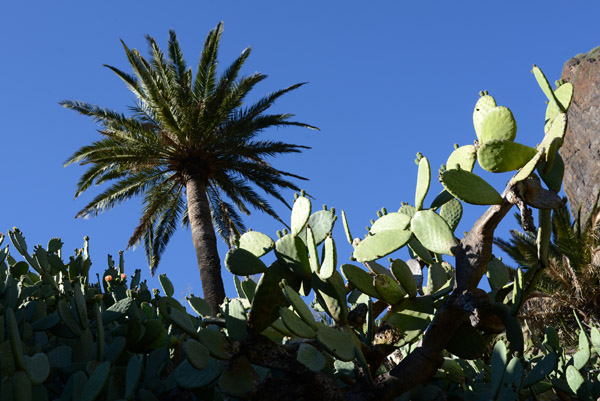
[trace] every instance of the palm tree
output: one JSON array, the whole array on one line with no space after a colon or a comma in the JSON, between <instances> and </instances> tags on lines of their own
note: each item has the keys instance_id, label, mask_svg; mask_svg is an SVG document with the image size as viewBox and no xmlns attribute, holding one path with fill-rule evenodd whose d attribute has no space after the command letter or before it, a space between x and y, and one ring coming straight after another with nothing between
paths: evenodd
<instances>
[{"instance_id":1,"label":"palm tree","mask_svg":"<svg viewBox=\"0 0 600 401\"><path fill-rule=\"evenodd\" d=\"M79 149L65 162L65 166L74 163L89 165L77 184L76 197L96 183L112 182L111 186L86 205L75 217L94 216L138 195L143 195L143 213L129 241L128 248L142 241L153 275L158 265L161 255L180 221L185 226L190 226L205 298L216 313L225 296L215 233L215 228L230 246L234 238L245 228L235 207L244 214L250 214L249 206L266 213L281 221L269 203L253 189L252 184L289 206L278 191L284 188L299 190L288 178L306 179L274 168L264 157L300 151L309 147L279 141L259 140L256 136L269 127L292 126L315 128L310 125L290 120L293 114L264 114L280 96L301 87L302 83L268 94L255 103L244 107L245 96L267 76L258 72L238 79L238 73L251 52L249 47L218 77L217 72L217 54L223 27L222 21L207 36L195 76L185 62L175 33L170 31L166 58L152 37L146 36L151 57L148 61L135 49L130 49L122 42L126 54L135 76L111 66L106 66L120 77L137 98L128 115L80 101L62 101L61 105L93 118L101 127L102 139Z\"/></svg>"},{"instance_id":2,"label":"palm tree","mask_svg":"<svg viewBox=\"0 0 600 401\"><path fill-rule=\"evenodd\" d=\"M543 332L546 326L552 326L558 329L563 341L572 345L577 344L578 325L573 314L573 310L584 323L598 326L600 321L600 211L597 199L588 215L583 217L578 215L572 220L566 205L552 212L552 239L549 249L549 259L535 290L524 304L521 315L535 331ZM509 242L495 237L495 243L512 258L522 269L530 269L538 265L536 237L532 232L523 233L512 230Z\"/></svg>"}]
</instances>

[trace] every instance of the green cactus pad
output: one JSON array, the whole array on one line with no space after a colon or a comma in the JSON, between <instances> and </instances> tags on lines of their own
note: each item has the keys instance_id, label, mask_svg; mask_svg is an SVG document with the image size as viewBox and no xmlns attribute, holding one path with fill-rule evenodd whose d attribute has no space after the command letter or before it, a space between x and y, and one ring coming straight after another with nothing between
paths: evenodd
<instances>
[{"instance_id":1,"label":"green cactus pad","mask_svg":"<svg viewBox=\"0 0 600 401\"><path fill-rule=\"evenodd\" d=\"M316 372L320 371L325 368L326 364L325 358L321 352L311 345L307 343L301 343L298 349L297 356L297 360L306 366L311 370Z\"/></svg>"},{"instance_id":2,"label":"green cactus pad","mask_svg":"<svg viewBox=\"0 0 600 401\"><path fill-rule=\"evenodd\" d=\"M481 127L485 116L488 112L496 107L496 103L494 98L490 95L486 95L479 98L475 106L473 114L473 122L476 134L478 139L480 138Z\"/></svg>"},{"instance_id":3,"label":"green cactus pad","mask_svg":"<svg viewBox=\"0 0 600 401\"><path fill-rule=\"evenodd\" d=\"M159 275L159 281L163 290L163 291L167 297L172 297L174 293L174 288L172 283L168 278L165 273Z\"/></svg>"},{"instance_id":4,"label":"green cactus pad","mask_svg":"<svg viewBox=\"0 0 600 401\"><path fill-rule=\"evenodd\" d=\"M519 170L519 172L511 179L510 183L515 184L528 178L533 172L545 153L544 148L539 149L537 154Z\"/></svg>"},{"instance_id":5,"label":"green cactus pad","mask_svg":"<svg viewBox=\"0 0 600 401\"><path fill-rule=\"evenodd\" d=\"M57 303L57 311L62 321L69 330L77 337L81 335L81 329L76 321L70 308L64 299L60 299Z\"/></svg>"},{"instance_id":6,"label":"green cactus pad","mask_svg":"<svg viewBox=\"0 0 600 401\"><path fill-rule=\"evenodd\" d=\"M322 264L318 273L322 279L327 279L332 276L334 271L336 270L337 262L337 253L335 243L332 237L330 236L325 239L323 247L323 260Z\"/></svg>"},{"instance_id":7,"label":"green cactus pad","mask_svg":"<svg viewBox=\"0 0 600 401\"><path fill-rule=\"evenodd\" d=\"M454 150L447 159L446 166L447 169L456 169L456 165L459 165L461 170L465 170L471 172L477 159L477 151L473 145L466 145Z\"/></svg>"},{"instance_id":8,"label":"green cactus pad","mask_svg":"<svg viewBox=\"0 0 600 401\"><path fill-rule=\"evenodd\" d=\"M511 312L513 316L517 315L521 307L523 300L524 284L525 286L522 268L518 268L514 277L513 286L512 297L512 301Z\"/></svg>"},{"instance_id":9,"label":"green cactus pad","mask_svg":"<svg viewBox=\"0 0 600 401\"><path fill-rule=\"evenodd\" d=\"M72 361L75 363L80 363L78 362L86 363L93 360L95 356L96 347L94 345L94 341L93 336L90 330L87 329L82 331L81 335L77 339L73 346L72 357ZM131 332L128 326L126 329L129 337L132 336Z\"/></svg>"},{"instance_id":10,"label":"green cactus pad","mask_svg":"<svg viewBox=\"0 0 600 401\"><path fill-rule=\"evenodd\" d=\"M347 281L356 287L359 291L372 297L378 298L379 294L376 290L373 284L373 277L368 273L356 266L351 264L343 264L340 269Z\"/></svg>"},{"instance_id":11,"label":"green cactus pad","mask_svg":"<svg viewBox=\"0 0 600 401\"><path fill-rule=\"evenodd\" d=\"M377 275L373 280L373 285L379 295L377 298L381 299L385 302L391 305L394 305L401 301L407 294L405 290L397 283L393 279L386 275Z\"/></svg>"},{"instance_id":12,"label":"green cactus pad","mask_svg":"<svg viewBox=\"0 0 600 401\"><path fill-rule=\"evenodd\" d=\"M498 396L497 400L514 400L518 399L521 385L523 378L523 372L524 368L518 356L514 356L507 365L506 368Z\"/></svg>"},{"instance_id":13,"label":"green cactus pad","mask_svg":"<svg viewBox=\"0 0 600 401\"><path fill-rule=\"evenodd\" d=\"M505 370L507 362L507 352L505 343L501 339L495 343L492 354L490 365L490 385L492 394L496 394L501 383Z\"/></svg>"},{"instance_id":14,"label":"green cactus pad","mask_svg":"<svg viewBox=\"0 0 600 401\"><path fill-rule=\"evenodd\" d=\"M374 222L370 230L369 230L371 234L375 234L382 231L393 230L407 230L410 223L410 217L403 213L392 212L384 215Z\"/></svg>"},{"instance_id":15,"label":"green cactus pad","mask_svg":"<svg viewBox=\"0 0 600 401\"><path fill-rule=\"evenodd\" d=\"M578 350L572 355L573 366L579 370L584 368L584 366L590 361L591 351L589 341L585 332L583 329L580 329L579 334Z\"/></svg>"},{"instance_id":16,"label":"green cactus pad","mask_svg":"<svg viewBox=\"0 0 600 401\"><path fill-rule=\"evenodd\" d=\"M297 292L292 289L291 287L286 285L282 289L284 295L290 304L306 324L308 324L312 329L317 330L317 325L315 319L312 312Z\"/></svg>"},{"instance_id":17,"label":"green cactus pad","mask_svg":"<svg viewBox=\"0 0 600 401\"><path fill-rule=\"evenodd\" d=\"M600 332L597 327L592 327L590 331L590 334L591 342L594 348L597 355L600 355Z\"/></svg>"},{"instance_id":18,"label":"green cactus pad","mask_svg":"<svg viewBox=\"0 0 600 401\"><path fill-rule=\"evenodd\" d=\"M558 100L555 93L552 88L544 74L536 65L534 65L532 71L540 87L548 99L549 100L549 104L553 104L553 107L556 107L560 112L564 112L567 110L563 106Z\"/></svg>"},{"instance_id":19,"label":"green cactus pad","mask_svg":"<svg viewBox=\"0 0 600 401\"><path fill-rule=\"evenodd\" d=\"M509 282L510 278L509 271L503 262L494 257L488 262L487 267L487 276L490 287L493 290L498 290L505 286Z\"/></svg>"},{"instance_id":20,"label":"green cactus pad","mask_svg":"<svg viewBox=\"0 0 600 401\"><path fill-rule=\"evenodd\" d=\"M480 165L484 170L495 173L501 173L516 170L522 167L536 155L537 150L522 144L506 140L491 140L483 144L479 149L477 153L478 157L477 159Z\"/></svg>"},{"instance_id":21,"label":"green cactus pad","mask_svg":"<svg viewBox=\"0 0 600 401\"><path fill-rule=\"evenodd\" d=\"M270 265L266 272L262 275L257 285L255 294L248 317L248 321L249 327L253 333L257 334L261 332L271 325L279 316L279 308L286 305L287 302L279 286L279 282L286 276L286 269L278 260Z\"/></svg>"},{"instance_id":22,"label":"green cactus pad","mask_svg":"<svg viewBox=\"0 0 600 401\"><path fill-rule=\"evenodd\" d=\"M432 257L430 251L426 249L416 237L413 237L408 244L409 250L417 257L423 261L428 265L434 263L435 261Z\"/></svg>"},{"instance_id":23,"label":"green cactus pad","mask_svg":"<svg viewBox=\"0 0 600 401\"><path fill-rule=\"evenodd\" d=\"M537 166L537 172L540 177L544 182L548 188L558 193L560 190L562 185L564 174L564 169L565 169L563 160L560 154L557 152L555 155L551 168L546 173L547 167L547 163L541 160Z\"/></svg>"},{"instance_id":24,"label":"green cactus pad","mask_svg":"<svg viewBox=\"0 0 600 401\"><path fill-rule=\"evenodd\" d=\"M325 280L321 279L318 275L313 275L312 281L312 285L315 290L315 295L322 308L340 325L345 324L347 320L348 310L346 299L346 290L343 279L336 269L333 273L331 277Z\"/></svg>"},{"instance_id":25,"label":"green cactus pad","mask_svg":"<svg viewBox=\"0 0 600 401\"><path fill-rule=\"evenodd\" d=\"M519 321L511 314L511 310L506 304L500 303L493 303L490 310L500 318L505 326L507 339L509 343L510 353L513 354L523 355L524 344L523 335Z\"/></svg>"},{"instance_id":26,"label":"green cactus pad","mask_svg":"<svg viewBox=\"0 0 600 401\"><path fill-rule=\"evenodd\" d=\"M33 385L39 385L43 383L48 377L50 372L50 366L48 358L45 353L38 353L30 357L25 356L24 360L26 367L26 372L30 379Z\"/></svg>"},{"instance_id":27,"label":"green cactus pad","mask_svg":"<svg viewBox=\"0 0 600 401\"><path fill-rule=\"evenodd\" d=\"M463 208L461 203L458 199L454 198L442 205L440 212L440 216L446 221L452 232L455 231L462 217L463 212Z\"/></svg>"},{"instance_id":28,"label":"green cactus pad","mask_svg":"<svg viewBox=\"0 0 600 401\"><path fill-rule=\"evenodd\" d=\"M275 248L275 254L279 260L289 266L294 273L303 278L309 278L311 274L310 262L309 260L307 247L301 238L290 234L288 234L276 241Z\"/></svg>"},{"instance_id":29,"label":"green cactus pad","mask_svg":"<svg viewBox=\"0 0 600 401\"><path fill-rule=\"evenodd\" d=\"M231 361L221 375L219 382L219 387L224 393L233 397L246 398L252 393L256 391L260 378L245 355L240 355ZM301 197L297 199L303 199Z\"/></svg>"},{"instance_id":30,"label":"green cactus pad","mask_svg":"<svg viewBox=\"0 0 600 401\"><path fill-rule=\"evenodd\" d=\"M410 298L413 298L417 296L417 292L418 290L416 281L410 268L402 259L396 259L391 262L390 269L393 275L407 293Z\"/></svg>"},{"instance_id":31,"label":"green cactus pad","mask_svg":"<svg viewBox=\"0 0 600 401\"><path fill-rule=\"evenodd\" d=\"M567 118L566 113L559 113L551 125L548 131L544 137L540 145L536 148L540 151L543 147L546 151L546 154L549 154L551 149L556 152L562 143L566 132ZM553 142L559 144L552 146ZM560 141L556 142L557 139L560 139Z\"/></svg>"},{"instance_id":32,"label":"green cactus pad","mask_svg":"<svg viewBox=\"0 0 600 401\"><path fill-rule=\"evenodd\" d=\"M201 370L196 369L186 360L179 364L175 370L173 375L177 383L177 385L184 389L188 389L192 390L205 387L216 381L228 365L222 361L210 358L206 368Z\"/></svg>"},{"instance_id":33,"label":"green cactus pad","mask_svg":"<svg viewBox=\"0 0 600 401\"><path fill-rule=\"evenodd\" d=\"M419 162L416 188L415 195L415 206L417 210L422 209L424 200L427 193L429 189L431 176L431 171L429 162L427 158L423 157Z\"/></svg>"},{"instance_id":34,"label":"green cactus pad","mask_svg":"<svg viewBox=\"0 0 600 401\"><path fill-rule=\"evenodd\" d=\"M247 278L241 282L241 285L243 293L250 303L252 302L256 289L257 285L255 281L249 278Z\"/></svg>"},{"instance_id":35,"label":"green cactus pad","mask_svg":"<svg viewBox=\"0 0 600 401\"><path fill-rule=\"evenodd\" d=\"M183 350L186 355L189 362L195 369L201 370L205 368L209 362L210 358L210 354L208 349L201 343L197 341L192 339L188 339L183 346Z\"/></svg>"},{"instance_id":36,"label":"green cactus pad","mask_svg":"<svg viewBox=\"0 0 600 401\"><path fill-rule=\"evenodd\" d=\"M481 124L481 128L479 138L479 143L486 143L493 140L505 140L512 141L516 138L517 126L514 117L510 109L500 106L492 109L485 115ZM478 153L478 158L480 157Z\"/></svg>"},{"instance_id":37,"label":"green cactus pad","mask_svg":"<svg viewBox=\"0 0 600 401\"><path fill-rule=\"evenodd\" d=\"M281 307L279 311L281 319L283 323L290 332L299 337L313 339L316 335L316 331L314 330L292 311L290 309Z\"/></svg>"},{"instance_id":38,"label":"green cactus pad","mask_svg":"<svg viewBox=\"0 0 600 401\"><path fill-rule=\"evenodd\" d=\"M243 248L232 248L227 253L225 260L225 267L233 274L241 276L246 276L263 273L267 270L267 266L253 253Z\"/></svg>"},{"instance_id":39,"label":"green cactus pad","mask_svg":"<svg viewBox=\"0 0 600 401\"><path fill-rule=\"evenodd\" d=\"M241 299L232 299L228 304L227 302L225 317L227 332L229 337L241 341L245 337L247 330L247 320L245 308L240 300Z\"/></svg>"},{"instance_id":40,"label":"green cactus pad","mask_svg":"<svg viewBox=\"0 0 600 401\"><path fill-rule=\"evenodd\" d=\"M15 401L33 401L32 388L32 384L29 378L26 373L21 371L16 371L12 378L12 399ZM3 387L10 385L8 380L3 380Z\"/></svg>"},{"instance_id":41,"label":"green cactus pad","mask_svg":"<svg viewBox=\"0 0 600 401\"><path fill-rule=\"evenodd\" d=\"M482 334L478 330L471 326L470 322L465 322L460 325L447 344L445 349L449 352L458 357L464 359L475 359L481 356L482 353L486 351L488 345Z\"/></svg>"},{"instance_id":42,"label":"green cactus pad","mask_svg":"<svg viewBox=\"0 0 600 401\"><path fill-rule=\"evenodd\" d=\"M390 271L387 268L380 264L374 261L368 261L370 262L365 262L364 265L369 271L375 275L386 275L393 279L394 278Z\"/></svg>"},{"instance_id":43,"label":"green cactus pad","mask_svg":"<svg viewBox=\"0 0 600 401\"><path fill-rule=\"evenodd\" d=\"M9 271L12 276L16 278L20 278L21 276L26 274L29 270L29 266L28 262L20 261L15 264L11 266L9 266Z\"/></svg>"},{"instance_id":44,"label":"green cactus pad","mask_svg":"<svg viewBox=\"0 0 600 401\"><path fill-rule=\"evenodd\" d=\"M230 359L232 355L226 350L226 340L224 336L216 329L209 328L205 328L198 331L198 338L201 343L208 349L212 357L219 359L224 360Z\"/></svg>"},{"instance_id":45,"label":"green cactus pad","mask_svg":"<svg viewBox=\"0 0 600 401\"><path fill-rule=\"evenodd\" d=\"M268 329L273 329L285 336L288 337L293 337L294 335L284 324L281 318L278 318L278 319L271 323L271 325Z\"/></svg>"},{"instance_id":46,"label":"green cactus pad","mask_svg":"<svg viewBox=\"0 0 600 401\"><path fill-rule=\"evenodd\" d=\"M558 358L557 354L553 350L547 354L540 360L534 366L524 379L522 385L523 388L527 388L544 379L557 368L558 362Z\"/></svg>"},{"instance_id":47,"label":"green cactus pad","mask_svg":"<svg viewBox=\"0 0 600 401\"><path fill-rule=\"evenodd\" d=\"M407 215L411 218L413 217L417 210L414 206L408 204L404 204L399 208L398 213L406 214Z\"/></svg>"},{"instance_id":48,"label":"green cactus pad","mask_svg":"<svg viewBox=\"0 0 600 401\"><path fill-rule=\"evenodd\" d=\"M310 226L313 232L314 238L317 245L321 244L325 239L331 232L334 226L335 220L335 216L332 211L328 210L319 210L311 215L308 221L308 226ZM306 227L298 236L303 239L301 240L305 241L306 237Z\"/></svg>"},{"instance_id":49,"label":"green cactus pad","mask_svg":"<svg viewBox=\"0 0 600 401\"><path fill-rule=\"evenodd\" d=\"M406 230L387 230L368 237L359 244L355 249L353 255L356 260L360 262L363 262L375 260L385 256L403 247L411 238L411 232Z\"/></svg>"},{"instance_id":50,"label":"green cactus pad","mask_svg":"<svg viewBox=\"0 0 600 401\"><path fill-rule=\"evenodd\" d=\"M73 287L74 299L74 303L77 314L79 321L80 326L85 330L88 326L87 310L86 301L81 285L78 283L74 283Z\"/></svg>"},{"instance_id":51,"label":"green cactus pad","mask_svg":"<svg viewBox=\"0 0 600 401\"><path fill-rule=\"evenodd\" d=\"M291 222L291 227L292 235L297 235L303 230L309 219L311 214L311 203L309 199L303 196L296 198L292 209Z\"/></svg>"},{"instance_id":52,"label":"green cactus pad","mask_svg":"<svg viewBox=\"0 0 600 401\"><path fill-rule=\"evenodd\" d=\"M213 314L212 310L208 302L203 299L199 297L194 297L193 295L189 297L186 297L186 299L193 310L200 316L205 317L212 316Z\"/></svg>"},{"instance_id":53,"label":"green cactus pad","mask_svg":"<svg viewBox=\"0 0 600 401\"><path fill-rule=\"evenodd\" d=\"M502 197L493 187L480 177L470 172L462 170L447 170L441 174L441 181L444 187L455 197L467 203L478 205L502 204Z\"/></svg>"},{"instance_id":54,"label":"green cactus pad","mask_svg":"<svg viewBox=\"0 0 600 401\"><path fill-rule=\"evenodd\" d=\"M109 377L110 369L110 362L106 361L97 366L91 374L89 378L85 384L81 396L81 401L94 401L99 396L107 382Z\"/></svg>"},{"instance_id":55,"label":"green cactus pad","mask_svg":"<svg viewBox=\"0 0 600 401\"><path fill-rule=\"evenodd\" d=\"M452 250L458 243L447 223L440 215L431 210L422 210L417 212L411 220L411 231L423 246L434 253L453 255Z\"/></svg>"},{"instance_id":56,"label":"green cactus pad","mask_svg":"<svg viewBox=\"0 0 600 401\"><path fill-rule=\"evenodd\" d=\"M15 365L18 370L26 370L26 366L23 351L23 347L16 319L12 308L8 308L5 312L5 322L11 347L11 351L14 359Z\"/></svg>"},{"instance_id":57,"label":"green cactus pad","mask_svg":"<svg viewBox=\"0 0 600 401\"><path fill-rule=\"evenodd\" d=\"M312 273L318 273L320 269L319 257L318 254L317 247L311 227L307 227L306 236L306 243L308 251L309 257L310 268Z\"/></svg>"},{"instance_id":58,"label":"green cactus pad","mask_svg":"<svg viewBox=\"0 0 600 401\"><path fill-rule=\"evenodd\" d=\"M573 365L568 365L566 371L566 379L569 387L578 397L578 399L591 399L589 396L589 391L586 386L586 381L578 370ZM588 395L588 397L585 396Z\"/></svg>"},{"instance_id":59,"label":"green cactus pad","mask_svg":"<svg viewBox=\"0 0 600 401\"><path fill-rule=\"evenodd\" d=\"M260 232L254 231L248 231L241 236L239 240L239 247L244 249L252 253L259 258L263 256L272 250L275 246L275 242L268 236Z\"/></svg>"},{"instance_id":60,"label":"green cactus pad","mask_svg":"<svg viewBox=\"0 0 600 401\"><path fill-rule=\"evenodd\" d=\"M348 243L352 245L353 239L353 238L350 231L348 222L344 210L342 210L342 221L344 229Z\"/></svg>"},{"instance_id":61,"label":"green cactus pad","mask_svg":"<svg viewBox=\"0 0 600 401\"><path fill-rule=\"evenodd\" d=\"M562 106L563 110L568 110L573 96L573 85L570 83L565 83L555 90L554 91L555 96L558 101ZM545 121L545 132L548 132L549 129L557 115L560 113L560 110L556 103L552 102L549 102L546 110Z\"/></svg>"},{"instance_id":62,"label":"green cactus pad","mask_svg":"<svg viewBox=\"0 0 600 401\"><path fill-rule=\"evenodd\" d=\"M445 270L441 263L436 262L430 265L428 269L427 290L428 294L432 295L439 291L447 283L449 279L448 275Z\"/></svg>"},{"instance_id":63,"label":"green cactus pad","mask_svg":"<svg viewBox=\"0 0 600 401\"><path fill-rule=\"evenodd\" d=\"M318 328L316 337L317 343L338 359L344 361L352 361L355 356L354 345L351 338L347 332L338 330L335 328L324 325L320 325Z\"/></svg>"},{"instance_id":64,"label":"green cactus pad","mask_svg":"<svg viewBox=\"0 0 600 401\"><path fill-rule=\"evenodd\" d=\"M134 356L129 359L127 366L125 379L126 379L125 393L125 397L127 400L131 400L134 398L142 373L142 365L138 357Z\"/></svg>"},{"instance_id":65,"label":"green cactus pad","mask_svg":"<svg viewBox=\"0 0 600 401\"><path fill-rule=\"evenodd\" d=\"M414 341L425 331L432 319L434 310L433 299L429 296L422 296L410 299L405 299L391 308L383 318L383 321L388 323L399 329L402 334L402 338L394 345L399 347Z\"/></svg>"}]
</instances>

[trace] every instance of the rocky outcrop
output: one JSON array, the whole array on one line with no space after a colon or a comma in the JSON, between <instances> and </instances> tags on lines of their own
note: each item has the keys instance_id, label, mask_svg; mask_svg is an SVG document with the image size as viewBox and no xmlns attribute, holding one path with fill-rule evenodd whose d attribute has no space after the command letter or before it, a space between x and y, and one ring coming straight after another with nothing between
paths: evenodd
<instances>
[{"instance_id":1,"label":"rocky outcrop","mask_svg":"<svg viewBox=\"0 0 600 401\"><path fill-rule=\"evenodd\" d=\"M574 95L572 103L568 111L568 125L564 143L561 152L565 163L564 190L568 198L572 214L576 215L579 205L581 204L582 216L590 210L600 190L600 46L585 54L577 55L565 63L562 74L562 79L572 83L574 87Z\"/></svg>"}]
</instances>

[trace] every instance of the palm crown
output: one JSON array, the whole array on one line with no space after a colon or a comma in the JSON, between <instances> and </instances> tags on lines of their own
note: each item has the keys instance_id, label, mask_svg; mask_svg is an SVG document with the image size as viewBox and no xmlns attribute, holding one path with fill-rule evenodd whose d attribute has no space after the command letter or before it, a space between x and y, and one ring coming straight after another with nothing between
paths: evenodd
<instances>
[{"instance_id":1,"label":"palm crown","mask_svg":"<svg viewBox=\"0 0 600 401\"><path fill-rule=\"evenodd\" d=\"M299 190L288 178L305 178L273 168L264 157L300 151L308 147L276 141L258 140L257 135L266 128L292 125L315 128L306 124L289 120L292 114L264 114L280 96L304 84L297 84L269 94L250 106L244 107L244 98L266 75L258 73L238 78L240 70L250 53L249 47L219 76L217 76L217 55L223 24L219 23L207 36L195 76L185 63L175 33L170 31L167 57L159 48L153 38L147 36L151 57L148 61L136 50L123 46L135 76L111 66L107 66L121 78L138 99L128 115L79 101L62 101L61 105L92 117L101 125L102 139L80 149L66 161L66 165L77 163L89 166L77 184L76 197L92 185L111 181L112 185L86 205L76 216L93 216L137 195L143 195L142 216L129 241L128 247L142 241L153 274L158 265L161 255L179 223L191 226L205 296L215 311L224 296L214 229L231 245L232 239L245 228L236 209L245 214L250 214L249 205L280 220L277 214L265 199L253 189L252 184L287 205L278 191L285 188Z\"/></svg>"}]
</instances>

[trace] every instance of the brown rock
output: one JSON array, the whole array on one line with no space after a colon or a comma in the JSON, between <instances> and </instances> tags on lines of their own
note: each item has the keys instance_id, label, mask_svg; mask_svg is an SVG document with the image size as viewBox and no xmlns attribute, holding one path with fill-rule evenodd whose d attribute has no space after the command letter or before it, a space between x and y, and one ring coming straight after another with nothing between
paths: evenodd
<instances>
[{"instance_id":1,"label":"brown rock","mask_svg":"<svg viewBox=\"0 0 600 401\"><path fill-rule=\"evenodd\" d=\"M561 152L565 163L564 190L568 198L572 215L576 215L579 205L582 204L581 211L583 216L591 209L600 189L600 46L585 54L580 54L565 63L562 74L562 79L572 83L574 87L574 95L572 103L568 111L568 125L564 143Z\"/></svg>"}]
</instances>

